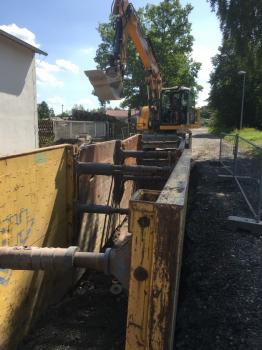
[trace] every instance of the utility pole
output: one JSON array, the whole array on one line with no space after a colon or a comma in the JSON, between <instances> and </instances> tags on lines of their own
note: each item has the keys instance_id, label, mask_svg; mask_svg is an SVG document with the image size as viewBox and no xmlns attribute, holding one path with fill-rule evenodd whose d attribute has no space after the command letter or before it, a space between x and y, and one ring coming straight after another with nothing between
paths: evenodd
<instances>
[{"instance_id":1,"label":"utility pole","mask_svg":"<svg viewBox=\"0 0 262 350\"><path fill-rule=\"evenodd\" d=\"M240 125L239 129L241 130L243 126L243 114L244 104L245 88L245 82L246 72L244 71L239 71L238 74L243 76L243 82L242 95L241 110L240 121Z\"/></svg>"},{"instance_id":2,"label":"utility pole","mask_svg":"<svg viewBox=\"0 0 262 350\"><path fill-rule=\"evenodd\" d=\"M62 103L62 115L63 113L63 109L64 105Z\"/></svg>"}]
</instances>

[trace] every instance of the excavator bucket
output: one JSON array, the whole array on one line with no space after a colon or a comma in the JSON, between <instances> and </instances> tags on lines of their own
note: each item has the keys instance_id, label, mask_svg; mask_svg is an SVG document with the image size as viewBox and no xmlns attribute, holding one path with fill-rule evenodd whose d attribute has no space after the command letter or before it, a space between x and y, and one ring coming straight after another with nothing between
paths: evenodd
<instances>
[{"instance_id":1,"label":"excavator bucket","mask_svg":"<svg viewBox=\"0 0 262 350\"><path fill-rule=\"evenodd\" d=\"M95 90L95 94L102 100L120 100L123 96L123 84L122 77L121 73L117 70L110 69L106 71L98 70L91 70L85 71L86 76L88 77Z\"/></svg>"}]
</instances>

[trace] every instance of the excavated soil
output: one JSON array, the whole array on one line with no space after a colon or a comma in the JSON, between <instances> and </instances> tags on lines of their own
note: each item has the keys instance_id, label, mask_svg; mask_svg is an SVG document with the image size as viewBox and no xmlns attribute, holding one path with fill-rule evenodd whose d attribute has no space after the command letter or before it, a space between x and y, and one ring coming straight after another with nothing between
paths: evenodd
<instances>
[{"instance_id":1,"label":"excavated soil","mask_svg":"<svg viewBox=\"0 0 262 350\"><path fill-rule=\"evenodd\" d=\"M222 179L217 176L223 172L216 162L204 161L196 164L191 177L189 204L183 258L176 332L176 350L208 350L213 349L224 350L258 350L262 348L262 237L243 231L235 231L231 229L226 218L230 215L248 216L248 212L241 196L236 186L231 179Z\"/></svg>"},{"instance_id":2,"label":"excavated soil","mask_svg":"<svg viewBox=\"0 0 262 350\"><path fill-rule=\"evenodd\" d=\"M219 140L209 136L204 128L194 132L193 147L194 166L191 175L180 290L175 339L175 350L233 350L258 350L262 348L262 238L243 231L235 231L230 228L226 219L228 215L248 215L246 205L232 180L218 177L224 172L217 162ZM38 323L30 335L18 349L23 350L33 349L37 350L92 349L124 349L125 326L127 299L124 293L118 296L110 294L111 279L100 274L90 273L84 276L79 286L58 305L51 307Z\"/></svg>"}]
</instances>

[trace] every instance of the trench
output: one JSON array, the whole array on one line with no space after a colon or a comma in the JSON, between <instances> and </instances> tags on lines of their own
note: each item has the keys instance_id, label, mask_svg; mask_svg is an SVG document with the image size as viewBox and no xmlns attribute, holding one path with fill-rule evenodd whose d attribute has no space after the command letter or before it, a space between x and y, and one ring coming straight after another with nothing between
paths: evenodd
<instances>
[{"instance_id":1,"label":"trench","mask_svg":"<svg viewBox=\"0 0 262 350\"><path fill-rule=\"evenodd\" d=\"M191 173L182 266L175 338L175 350L226 350L230 349L243 350L261 350L262 338L261 324L262 320L262 238L243 231L234 231L230 228L226 219L230 215L247 215L247 207L235 184L228 179L217 177L224 172L217 162L204 157L196 162ZM110 288L113 282L111 278L95 272L87 272L77 286L57 305L50 307L38 322L30 334L19 347L20 350L93 349L124 349L125 339L125 327L127 308L127 296L124 292L117 296L110 294Z\"/></svg>"}]
</instances>

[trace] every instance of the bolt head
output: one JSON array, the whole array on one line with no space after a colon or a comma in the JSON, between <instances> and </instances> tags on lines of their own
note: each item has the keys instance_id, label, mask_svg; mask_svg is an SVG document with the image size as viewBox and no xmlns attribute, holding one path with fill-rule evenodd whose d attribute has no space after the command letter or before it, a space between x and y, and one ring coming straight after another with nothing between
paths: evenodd
<instances>
[{"instance_id":1,"label":"bolt head","mask_svg":"<svg viewBox=\"0 0 262 350\"><path fill-rule=\"evenodd\" d=\"M138 266L134 271L134 276L136 280L141 282L147 279L148 278L148 274L147 270L142 267L143 266Z\"/></svg>"}]
</instances>

